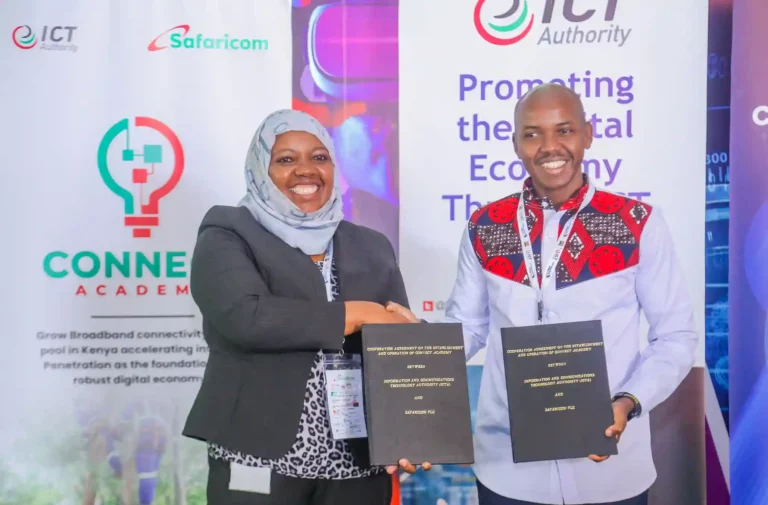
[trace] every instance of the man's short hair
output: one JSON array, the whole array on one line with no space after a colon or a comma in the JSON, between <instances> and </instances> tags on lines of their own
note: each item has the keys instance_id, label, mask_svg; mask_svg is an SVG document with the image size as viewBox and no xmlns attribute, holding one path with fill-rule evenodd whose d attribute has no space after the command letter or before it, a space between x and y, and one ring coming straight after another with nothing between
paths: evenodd
<instances>
[{"instance_id":1,"label":"man's short hair","mask_svg":"<svg viewBox=\"0 0 768 505\"><path fill-rule=\"evenodd\" d=\"M514 122L516 123L519 111L527 100L539 93L564 93L572 97L578 105L581 118L585 121L585 111L580 96L570 88L558 83L546 83L532 88L523 95L518 101L515 106L514 113Z\"/></svg>"}]
</instances>

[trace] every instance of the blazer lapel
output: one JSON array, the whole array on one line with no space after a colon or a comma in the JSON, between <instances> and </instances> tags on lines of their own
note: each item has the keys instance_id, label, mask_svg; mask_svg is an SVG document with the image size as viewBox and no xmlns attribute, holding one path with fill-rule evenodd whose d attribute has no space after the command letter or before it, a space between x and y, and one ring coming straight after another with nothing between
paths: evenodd
<instances>
[{"instance_id":1,"label":"blazer lapel","mask_svg":"<svg viewBox=\"0 0 768 505\"><path fill-rule=\"evenodd\" d=\"M366 300L361 291L364 287L365 281L365 272L362 263L356 255L355 251L360 249L355 247L354 241L350 234L346 223L343 220L340 224L334 237L334 251L339 287L342 301Z\"/></svg>"},{"instance_id":2,"label":"blazer lapel","mask_svg":"<svg viewBox=\"0 0 768 505\"><path fill-rule=\"evenodd\" d=\"M317 266L310 257L303 253L300 249L291 247L279 238L267 230L258 223L263 235L259 239L259 243L271 242L271 247L274 251L278 251L281 256L290 263L291 267L292 273L297 279L301 279L298 285L310 299L327 300L327 295L322 274ZM265 271L262 275L269 276L269 272ZM334 251L336 248L336 244L334 244ZM248 212L244 207L244 212Z\"/></svg>"}]
</instances>

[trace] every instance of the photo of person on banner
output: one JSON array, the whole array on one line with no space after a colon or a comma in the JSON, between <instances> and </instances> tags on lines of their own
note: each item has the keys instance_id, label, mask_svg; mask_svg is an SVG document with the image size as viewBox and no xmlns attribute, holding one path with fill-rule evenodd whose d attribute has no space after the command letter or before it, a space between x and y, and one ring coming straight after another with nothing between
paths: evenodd
<instances>
[{"instance_id":1,"label":"photo of person on banner","mask_svg":"<svg viewBox=\"0 0 768 505\"><path fill-rule=\"evenodd\" d=\"M191 269L191 293L202 314L204 335L211 352L200 391L189 415L183 435L208 442L209 465L208 502L219 504L330 504L359 503L389 505L392 495L392 474L398 467L378 468L369 466L362 402L356 401L343 408L328 407L336 386L331 371L341 369L360 379L345 386L362 388L358 356L361 351L359 332L363 324L408 323L406 317L386 310L384 304L392 300L407 308L408 299L392 246L382 234L344 220L334 146L327 131L313 116L294 110L279 110L269 115L258 128L248 150L245 167L247 193L237 206L216 206L209 210L200 226ZM417 469L403 459L399 468L412 473Z\"/></svg>"},{"instance_id":2,"label":"photo of person on banner","mask_svg":"<svg viewBox=\"0 0 768 505\"><path fill-rule=\"evenodd\" d=\"M105 402L87 402L79 398L77 407L78 421L81 428L87 472L80 484L83 505L93 505L109 498L111 492L118 492L122 503L136 503L140 505L152 505L155 501L160 474L160 467L171 441L172 428L167 403L157 399L128 401L121 407L109 408ZM117 491L109 485L109 481L118 482ZM173 461L174 472L178 472L179 461Z\"/></svg>"},{"instance_id":3,"label":"photo of person on banner","mask_svg":"<svg viewBox=\"0 0 768 505\"><path fill-rule=\"evenodd\" d=\"M658 207L598 189L582 170L583 155L592 145L592 125L586 121L581 97L569 88L556 84L543 84L526 93L515 106L513 146L529 175L521 191L474 211L462 237L456 281L446 307L446 321L463 323L467 360L483 349L487 349L475 428L475 470L480 505L571 504L612 503L626 505L646 505L649 491L657 476L651 452L649 412L670 396L686 377L693 366L699 336L694 324L693 308L674 249L672 236ZM601 320L612 402L614 423L605 427L605 435L619 441L618 456L597 455L574 459L517 463L513 461L501 335L502 328L586 321ZM641 351L638 338L641 310L650 324L647 347ZM416 322L418 318L409 310L394 303L386 307Z\"/></svg>"}]
</instances>

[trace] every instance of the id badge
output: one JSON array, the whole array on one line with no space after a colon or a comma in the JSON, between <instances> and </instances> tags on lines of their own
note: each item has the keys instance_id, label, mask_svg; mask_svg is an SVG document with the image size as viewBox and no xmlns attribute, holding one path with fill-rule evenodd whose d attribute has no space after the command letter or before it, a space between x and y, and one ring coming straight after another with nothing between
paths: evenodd
<instances>
[{"instance_id":1,"label":"id badge","mask_svg":"<svg viewBox=\"0 0 768 505\"><path fill-rule=\"evenodd\" d=\"M332 434L334 440L340 440L360 438L367 438L367 433L364 410L363 393L362 364L361 355L355 354L324 354L323 359L325 378L327 407Z\"/></svg>"}]
</instances>

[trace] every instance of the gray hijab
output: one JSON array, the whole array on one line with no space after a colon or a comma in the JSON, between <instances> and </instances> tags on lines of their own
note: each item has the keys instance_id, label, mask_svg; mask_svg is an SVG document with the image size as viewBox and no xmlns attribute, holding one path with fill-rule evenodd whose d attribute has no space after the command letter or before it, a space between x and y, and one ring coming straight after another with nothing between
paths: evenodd
<instances>
[{"instance_id":1,"label":"gray hijab","mask_svg":"<svg viewBox=\"0 0 768 505\"><path fill-rule=\"evenodd\" d=\"M247 208L259 223L290 246L299 249L307 255L317 255L325 252L339 224L343 220L342 197L339 187L339 172L336 163L332 140L326 129L312 116L296 110L279 110L269 115L261 124L254 135L246 158L245 169L247 193L238 204ZM309 133L317 137L327 150L334 165L334 186L330 199L317 211L309 214L302 211L275 186L268 173L272 149L278 135L288 131L300 131Z\"/></svg>"}]
</instances>

